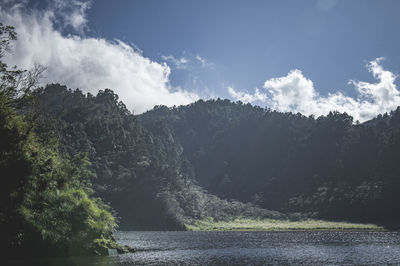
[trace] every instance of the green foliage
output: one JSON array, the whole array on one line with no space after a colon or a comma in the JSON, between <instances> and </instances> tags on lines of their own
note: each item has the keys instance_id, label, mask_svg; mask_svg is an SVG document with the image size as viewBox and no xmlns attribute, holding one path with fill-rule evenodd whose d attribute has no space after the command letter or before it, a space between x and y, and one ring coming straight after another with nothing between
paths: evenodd
<instances>
[{"instance_id":1,"label":"green foliage","mask_svg":"<svg viewBox=\"0 0 400 266\"><path fill-rule=\"evenodd\" d=\"M90 199L86 193L81 189L67 189L60 191L46 191L41 199L40 204L46 206L39 214L36 209L29 209L24 206L21 207L21 211L26 221L29 221L41 234L44 239L50 241L52 244L61 246L69 251L70 254L89 254L96 250L98 241L102 239L111 239L115 224L114 219L101 202L96 200Z\"/></svg>"},{"instance_id":2,"label":"green foliage","mask_svg":"<svg viewBox=\"0 0 400 266\"><path fill-rule=\"evenodd\" d=\"M91 184L92 173L90 169L90 162L84 153L77 153L71 160L59 153L57 138L49 138L50 134L37 135L34 131L36 127L35 101L32 97L38 75L15 69L9 71L5 64L1 62L0 77L0 168L1 175L0 196L0 235L2 236L0 248L4 255L11 256L23 252L27 255L83 254L104 253L99 251L99 240L105 240L109 243L115 243L112 234L116 226L115 218L110 214L110 208L99 199L92 197L93 191ZM15 37L12 27L0 25L0 57Z\"/></svg>"},{"instance_id":3,"label":"green foliage","mask_svg":"<svg viewBox=\"0 0 400 266\"><path fill-rule=\"evenodd\" d=\"M157 106L152 110L139 116L142 123L148 130L161 123L169 125L177 143L182 144L183 154L193 167L194 174L199 185L219 197L254 203L263 208L287 212L301 212L309 216L330 219L343 219L382 223L388 226L398 226L400 219L399 195L396 191L400 190L400 165L397 160L400 156L400 108L394 111L362 124L354 124L351 116L337 112L332 112L316 119L312 116L306 117L300 114L281 113L258 107L218 99L205 101L201 100L190 105L172 108Z\"/></svg>"},{"instance_id":4,"label":"green foliage","mask_svg":"<svg viewBox=\"0 0 400 266\"><path fill-rule=\"evenodd\" d=\"M170 124L161 121L153 123L145 128L140 120L131 114L111 90L100 91L96 96L90 95L83 95L79 90L73 91L54 83L37 92L41 117L51 120L56 132L61 138L61 149L71 155L81 152L87 152L93 164L91 168L95 174L94 186L96 194L108 201L119 214L121 228L129 230L136 229L154 230L164 229L183 230L185 221L211 216L218 220L224 220L241 215L269 217L284 217L276 212L271 212L241 203L224 200L209 194L196 184L194 172L191 165L182 153L183 149ZM45 128L47 124L43 118L41 128Z\"/></svg>"},{"instance_id":5,"label":"green foliage","mask_svg":"<svg viewBox=\"0 0 400 266\"><path fill-rule=\"evenodd\" d=\"M5 174L2 179L0 216L1 230L9 238L3 239L15 249L25 247L24 239L33 237L38 233L37 240L41 243L41 239L59 248L59 253L83 253L87 254L94 251L94 244L96 239L111 239L113 231L116 225L114 217L109 213L109 207L103 204L101 200L88 197L93 192L90 179L93 175L89 168L90 164L85 154L79 154L70 160L62 157L54 144L43 144L29 128L28 123L23 120L22 116L15 114L10 107L0 106L0 115L2 122L0 128L1 145L0 162L0 171ZM33 233L30 227L34 228Z\"/></svg>"},{"instance_id":6,"label":"green foliage","mask_svg":"<svg viewBox=\"0 0 400 266\"><path fill-rule=\"evenodd\" d=\"M188 230L195 231L296 231L300 230L301 231L305 230L309 231L314 230L327 230L332 231L337 230L341 231L345 230L364 231L375 231L384 230L384 228L373 224L362 224L343 222L334 222L319 220L314 220L310 219L294 221L288 220L266 219L250 219L241 217L227 221L216 221L210 217L204 219L195 221L191 224L186 225Z\"/></svg>"},{"instance_id":7,"label":"green foliage","mask_svg":"<svg viewBox=\"0 0 400 266\"><path fill-rule=\"evenodd\" d=\"M73 91L54 83L35 94L40 100L40 109L44 117L53 119L54 129L61 138L61 149L71 155L86 151L93 163L91 167L96 176L94 187L97 194L108 201L120 213L122 229L184 229L183 224L207 217L212 217L217 221L225 221L237 217L284 219L297 217L267 210L276 210L284 212L302 212L301 216L385 223L396 223L400 218L391 211L397 209L395 191L400 185L396 178L400 170L395 158L399 157L399 110L364 124L353 124L353 117L336 112L317 118L288 113L281 113L249 105L222 100L199 101L190 105L172 108L157 106L153 110L138 116L133 116L111 90L100 91L98 95L83 95L79 90Z\"/></svg>"}]
</instances>

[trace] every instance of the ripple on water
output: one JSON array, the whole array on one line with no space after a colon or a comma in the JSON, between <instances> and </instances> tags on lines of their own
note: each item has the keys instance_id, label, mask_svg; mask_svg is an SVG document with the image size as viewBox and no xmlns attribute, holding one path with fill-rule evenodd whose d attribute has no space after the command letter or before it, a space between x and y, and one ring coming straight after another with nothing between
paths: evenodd
<instances>
[{"instance_id":1,"label":"ripple on water","mask_svg":"<svg viewBox=\"0 0 400 266\"><path fill-rule=\"evenodd\" d=\"M142 264L151 265L168 265L172 264L209 265L221 264L234 265L255 265L268 263L285 264L291 263L314 264L400 264L400 234L396 232L329 232L323 231L321 232L119 232L115 235L120 243L130 245L145 251L113 257L113 263L120 265Z\"/></svg>"}]
</instances>

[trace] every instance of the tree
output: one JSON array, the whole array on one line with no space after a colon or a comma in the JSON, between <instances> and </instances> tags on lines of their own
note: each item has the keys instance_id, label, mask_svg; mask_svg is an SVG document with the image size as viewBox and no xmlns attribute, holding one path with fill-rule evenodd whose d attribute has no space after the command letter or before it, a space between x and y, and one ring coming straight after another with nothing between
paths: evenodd
<instances>
[{"instance_id":1,"label":"tree","mask_svg":"<svg viewBox=\"0 0 400 266\"><path fill-rule=\"evenodd\" d=\"M90 162L85 154L77 154L71 159L60 153L58 149L58 140L49 134L44 140L32 130L36 127L34 108L35 102L34 93L37 88L37 82L43 69L37 66L31 71L23 71L14 67L9 69L7 65L0 60L0 220L0 251L8 256L22 252L27 255L38 255L51 252L58 254L106 254L108 247L119 248L113 239L112 234L116 226L115 218L110 214L110 208L99 199L92 197L91 178L93 174L90 170ZM16 33L12 27L0 24L0 59L10 49L11 41L16 40Z\"/></svg>"}]
</instances>

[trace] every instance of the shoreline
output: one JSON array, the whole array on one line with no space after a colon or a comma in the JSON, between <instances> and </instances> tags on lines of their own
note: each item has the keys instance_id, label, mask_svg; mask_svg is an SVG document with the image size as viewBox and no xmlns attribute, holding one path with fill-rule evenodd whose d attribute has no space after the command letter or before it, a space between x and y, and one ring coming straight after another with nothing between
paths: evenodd
<instances>
[{"instance_id":1,"label":"shoreline","mask_svg":"<svg viewBox=\"0 0 400 266\"><path fill-rule=\"evenodd\" d=\"M297 221L284 220L266 219L257 219L239 218L229 221L215 221L211 218L201 220L197 220L191 223L185 224L187 230L190 231L271 231L269 232L280 231L360 231L364 232L369 231L390 231L383 227L373 224L368 224L344 222L338 222L308 219Z\"/></svg>"}]
</instances>

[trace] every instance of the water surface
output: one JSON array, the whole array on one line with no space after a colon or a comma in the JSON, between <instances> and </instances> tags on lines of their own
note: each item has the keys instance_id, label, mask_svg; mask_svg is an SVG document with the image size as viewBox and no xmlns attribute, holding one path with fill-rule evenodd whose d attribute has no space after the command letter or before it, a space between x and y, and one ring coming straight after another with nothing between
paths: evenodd
<instances>
[{"instance_id":1,"label":"water surface","mask_svg":"<svg viewBox=\"0 0 400 266\"><path fill-rule=\"evenodd\" d=\"M372 264L400 264L400 232L320 232L314 231L312 232L119 232L115 235L119 243L129 245L138 249L136 253L105 257L95 257L54 259L41 264L46 265L249 265L282 264L344 265L359 264L365 265Z\"/></svg>"},{"instance_id":2,"label":"water surface","mask_svg":"<svg viewBox=\"0 0 400 266\"><path fill-rule=\"evenodd\" d=\"M123 255L113 258L115 263L119 265L141 264L152 265L168 265L172 264L209 265L221 264L232 265L258 265L274 263L281 264L400 264L400 234L396 232L317 232L312 232L120 232L116 235L120 243L130 245L144 250L136 253Z\"/></svg>"}]
</instances>

